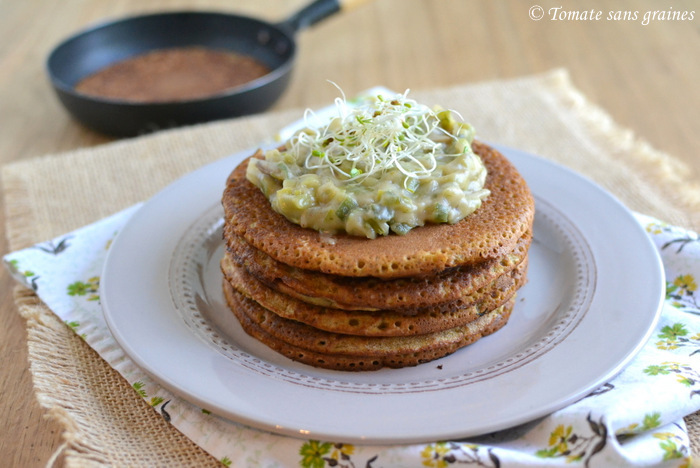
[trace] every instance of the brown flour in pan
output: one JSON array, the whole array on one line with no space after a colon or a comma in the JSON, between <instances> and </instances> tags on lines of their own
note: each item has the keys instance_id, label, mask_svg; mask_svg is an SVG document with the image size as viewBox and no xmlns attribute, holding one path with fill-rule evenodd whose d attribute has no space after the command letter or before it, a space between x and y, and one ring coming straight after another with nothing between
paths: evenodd
<instances>
[{"instance_id":1,"label":"brown flour in pan","mask_svg":"<svg viewBox=\"0 0 700 468\"><path fill-rule=\"evenodd\" d=\"M208 97L251 81L270 72L268 67L252 57L228 51L221 51L197 47L188 47L157 50L133 57L106 67L85 78L76 85L76 91L92 96L134 102L175 102Z\"/></svg>"}]
</instances>

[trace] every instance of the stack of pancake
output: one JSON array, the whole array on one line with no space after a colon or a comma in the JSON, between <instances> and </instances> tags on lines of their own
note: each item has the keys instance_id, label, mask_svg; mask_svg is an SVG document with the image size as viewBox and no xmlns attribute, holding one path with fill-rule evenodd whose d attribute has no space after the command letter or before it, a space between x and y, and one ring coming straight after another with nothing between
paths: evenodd
<instances>
[{"instance_id":1,"label":"stack of pancake","mask_svg":"<svg viewBox=\"0 0 700 468\"><path fill-rule=\"evenodd\" d=\"M488 171L486 187L491 192L477 211L455 224L431 224L413 229L405 235L390 235L372 239L343 235L328 236L292 223L274 211L261 191L246 179L247 159L231 173L223 196L225 255L220 263L224 276L223 288L229 306L247 333L288 358L318 367L340 370L370 370L411 366L443 357L496 331L506 324L514 307L516 291L525 283L534 214L534 202L526 183L511 163L497 151L476 141L472 148L482 159Z\"/></svg>"}]
</instances>

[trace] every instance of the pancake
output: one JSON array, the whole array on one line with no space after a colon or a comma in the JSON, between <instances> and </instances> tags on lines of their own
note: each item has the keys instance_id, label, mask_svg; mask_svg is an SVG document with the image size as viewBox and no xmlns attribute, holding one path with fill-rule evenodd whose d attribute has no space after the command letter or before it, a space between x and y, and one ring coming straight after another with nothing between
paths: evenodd
<instances>
[{"instance_id":1,"label":"pancake","mask_svg":"<svg viewBox=\"0 0 700 468\"><path fill-rule=\"evenodd\" d=\"M526 282L527 260L514 269L502 275L483 288L450 302L436 306L394 311L390 310L374 311L349 311L313 305L294 298L268 287L249 274L242 268L235 265L227 254L221 261L221 268L228 283L240 293L258 303L266 309L284 318L301 322L318 329L330 332L366 336L405 336L432 333L463 325L472 321L505 303Z\"/></svg>"},{"instance_id":2,"label":"pancake","mask_svg":"<svg viewBox=\"0 0 700 468\"><path fill-rule=\"evenodd\" d=\"M488 172L485 187L491 192L478 210L455 224L431 224L411 230L405 236L391 235L370 239L340 234L330 238L290 222L285 218L271 209L269 201L259 189L247 180L245 175L249 159L240 164L229 177L222 199L229 236L239 236L256 249L284 264L297 268L341 276L395 278L431 274L462 265L472 265L500 258L514 250L518 242L531 228L534 216L534 201L527 185L514 166L499 152L482 143L474 142L473 149L483 160Z\"/></svg>"},{"instance_id":3,"label":"pancake","mask_svg":"<svg viewBox=\"0 0 700 468\"><path fill-rule=\"evenodd\" d=\"M507 323L514 306L516 293L526 281L534 215L534 200L525 182L512 164L497 151L482 143L474 142L472 147L487 168L486 188L491 192L475 212L455 224L431 224L413 229L404 235L392 234L372 239L341 234L331 236L294 224L273 209L261 190L245 179L249 158L242 162L229 176L222 198L226 252L221 260L224 294L228 305L246 333L288 358L317 367L340 370L373 370L385 367L397 368L416 365L445 356L501 328ZM260 152L250 157L262 157Z\"/></svg>"},{"instance_id":4,"label":"pancake","mask_svg":"<svg viewBox=\"0 0 700 468\"><path fill-rule=\"evenodd\" d=\"M464 326L454 328L438 333L408 337L371 338L322 332L307 325L284 319L268 311L254 301L235 291L228 283L224 281L224 291L229 306L247 333L288 358L317 367L340 370L374 370L384 367L402 367L413 366L443 357L492 333L503 327L507 322L513 307L514 299L497 309Z\"/></svg>"},{"instance_id":5,"label":"pancake","mask_svg":"<svg viewBox=\"0 0 700 468\"><path fill-rule=\"evenodd\" d=\"M526 258L532 236L529 231L519 240L514 250L498 258L480 264L452 268L430 276L388 279L347 277L325 274L289 266L275 260L261 251L254 248L225 228L230 253L235 262L242 266L251 274L271 288L310 304L348 310L388 310L431 306L456 300L487 285L500 276L512 270Z\"/></svg>"}]
</instances>

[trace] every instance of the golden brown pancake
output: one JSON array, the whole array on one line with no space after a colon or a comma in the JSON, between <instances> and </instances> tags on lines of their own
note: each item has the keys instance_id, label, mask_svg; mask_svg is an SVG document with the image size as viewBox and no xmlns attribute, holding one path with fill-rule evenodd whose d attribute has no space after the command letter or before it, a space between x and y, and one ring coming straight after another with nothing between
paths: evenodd
<instances>
[{"instance_id":1,"label":"golden brown pancake","mask_svg":"<svg viewBox=\"0 0 700 468\"><path fill-rule=\"evenodd\" d=\"M384 367L403 367L412 366L448 355L503 327L507 322L513 307L514 299L497 309L463 326L432 334L408 337L370 338L324 332L304 324L282 318L268 311L254 301L236 291L224 280L224 290L229 306L239 320L244 330L250 335L288 358L317 367L340 370L374 370Z\"/></svg>"},{"instance_id":2,"label":"golden brown pancake","mask_svg":"<svg viewBox=\"0 0 700 468\"><path fill-rule=\"evenodd\" d=\"M430 276L388 279L348 277L326 274L285 265L251 246L225 229L228 236L231 258L259 280L272 288L310 304L348 310L393 310L432 306L456 300L489 284L496 278L512 270L526 258L531 238L529 230L518 242L515 249L499 258L478 264L452 268Z\"/></svg>"},{"instance_id":3,"label":"golden brown pancake","mask_svg":"<svg viewBox=\"0 0 700 468\"><path fill-rule=\"evenodd\" d=\"M478 210L454 225L432 224L414 229L404 236L390 235L371 240L342 234L330 236L294 224L273 210L262 192L245 178L248 159L236 168L229 177L222 201L225 213L223 234L227 250L220 263L224 276L223 287L227 303L247 333L287 357L313 366L341 370L371 370L387 367L411 366L447 355L499 329L506 324L513 308L516 293L526 280L535 203L525 182L507 159L488 146L475 142L472 147L482 159L488 171L486 187L491 192Z\"/></svg>"},{"instance_id":4,"label":"golden brown pancake","mask_svg":"<svg viewBox=\"0 0 700 468\"><path fill-rule=\"evenodd\" d=\"M330 239L316 231L296 225L271 209L269 201L259 189L247 180L245 175L249 159L240 164L230 175L222 198L225 214L225 221L231 235L240 236L249 244L280 262L301 269L317 271L332 275L387 278L393 278L432 274L457 266L475 264L502 257L513 250L518 242L531 228L534 215L534 201L527 185L513 165L497 151L484 144L475 142L472 148L482 159L488 171L486 187L491 192L477 211L455 224L431 224L411 230L405 235L388 235L373 240L341 234Z\"/></svg>"},{"instance_id":5,"label":"golden brown pancake","mask_svg":"<svg viewBox=\"0 0 700 468\"><path fill-rule=\"evenodd\" d=\"M221 268L228 283L241 294L255 301L268 310L284 318L301 322L318 329L330 332L366 336L405 336L432 333L463 325L472 321L505 303L526 281L527 260L523 261L518 267L498 277L487 286L453 301L437 306L395 311L391 310L373 311L349 311L313 305L294 298L266 286L233 262L227 254L221 261Z\"/></svg>"}]
</instances>

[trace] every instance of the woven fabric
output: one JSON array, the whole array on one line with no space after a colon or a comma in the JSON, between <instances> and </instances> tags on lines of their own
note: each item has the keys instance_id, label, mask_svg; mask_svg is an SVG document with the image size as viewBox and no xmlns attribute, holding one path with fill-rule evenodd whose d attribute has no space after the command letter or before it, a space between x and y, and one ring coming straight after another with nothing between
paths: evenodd
<instances>
[{"instance_id":1,"label":"woven fabric","mask_svg":"<svg viewBox=\"0 0 700 468\"><path fill-rule=\"evenodd\" d=\"M655 150L618 126L600 109L590 104L573 86L565 71L513 80L465 85L448 89L412 92L415 99L456 109L475 126L481 139L516 147L562 163L600 183L632 209L696 231L700 226L700 190L687 179L687 171L679 162ZM252 147L301 115L300 109L163 132L88 149L23 161L3 167L2 173L7 220L7 238L13 251L83 226L146 199L173 180L202 165L232 153ZM130 386L27 290L18 288L15 297L20 311L27 320L30 362L39 402L65 426L67 466L184 464L202 466L216 462L149 408ZM686 418L695 454L700 428L697 416ZM78 396L72 389L77 385L91 390Z\"/></svg>"}]
</instances>

